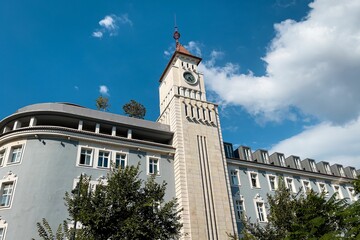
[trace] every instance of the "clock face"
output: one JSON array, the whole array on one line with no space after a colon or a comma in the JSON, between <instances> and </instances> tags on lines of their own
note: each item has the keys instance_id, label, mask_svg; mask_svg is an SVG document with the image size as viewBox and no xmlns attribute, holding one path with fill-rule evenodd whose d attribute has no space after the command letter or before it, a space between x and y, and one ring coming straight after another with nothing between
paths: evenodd
<instances>
[{"instance_id":1,"label":"clock face","mask_svg":"<svg viewBox=\"0 0 360 240\"><path fill-rule=\"evenodd\" d=\"M185 72L184 71L183 76L186 82L193 85L194 84L198 81L197 80L191 72Z\"/></svg>"}]
</instances>

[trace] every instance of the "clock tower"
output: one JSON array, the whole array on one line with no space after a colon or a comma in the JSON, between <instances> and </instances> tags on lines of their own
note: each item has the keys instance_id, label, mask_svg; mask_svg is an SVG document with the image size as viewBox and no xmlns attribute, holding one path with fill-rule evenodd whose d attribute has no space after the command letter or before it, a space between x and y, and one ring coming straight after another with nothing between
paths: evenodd
<instances>
[{"instance_id":1,"label":"clock tower","mask_svg":"<svg viewBox=\"0 0 360 240\"><path fill-rule=\"evenodd\" d=\"M160 113L159 122L170 125L170 130L174 132L173 145L176 150L174 158L174 164L176 196L182 209L183 239L227 239L227 233L236 233L236 226L227 173L227 166L224 151L217 105L207 101L203 74L198 71L198 66L202 58L193 55L180 44L179 40L180 36L179 32L175 28L174 38L176 42L176 48L161 77L159 90L160 98Z\"/></svg>"}]
</instances>

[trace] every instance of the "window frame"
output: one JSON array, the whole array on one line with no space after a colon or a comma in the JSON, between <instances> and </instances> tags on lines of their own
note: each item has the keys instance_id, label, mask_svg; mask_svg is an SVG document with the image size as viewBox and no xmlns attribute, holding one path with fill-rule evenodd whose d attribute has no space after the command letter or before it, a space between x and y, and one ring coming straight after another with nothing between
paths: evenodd
<instances>
[{"instance_id":1,"label":"window frame","mask_svg":"<svg viewBox=\"0 0 360 240\"><path fill-rule=\"evenodd\" d=\"M24 144L18 144L10 146L10 149L7 161L7 165L10 165L17 164L21 163L22 158L24 149ZM16 161L12 161L14 158L14 151L18 149L20 149L20 150L16 152L16 155L15 160L18 160Z\"/></svg>"},{"instance_id":2,"label":"window frame","mask_svg":"<svg viewBox=\"0 0 360 240\"><path fill-rule=\"evenodd\" d=\"M158 157L153 156L149 156L147 159L147 175L161 176L160 175L160 158ZM154 161L152 160L156 160L156 164L157 170L156 168L157 172L155 173L156 172L150 172L151 168L151 164L153 170L151 171L154 171L154 167L156 165L150 161Z\"/></svg>"},{"instance_id":3,"label":"window frame","mask_svg":"<svg viewBox=\"0 0 360 240\"><path fill-rule=\"evenodd\" d=\"M267 174L268 184L269 182L269 187L270 191L274 191L278 189L278 180L276 175L271 174ZM271 182L271 178L275 179L274 180L274 188L272 188Z\"/></svg>"},{"instance_id":4,"label":"window frame","mask_svg":"<svg viewBox=\"0 0 360 240\"><path fill-rule=\"evenodd\" d=\"M315 162L316 161L310 161L310 168L312 172L317 172L317 168Z\"/></svg>"},{"instance_id":5,"label":"window frame","mask_svg":"<svg viewBox=\"0 0 360 240\"><path fill-rule=\"evenodd\" d=\"M346 187L349 197L349 199L353 202L357 201L358 200L358 196L355 194L355 190L354 187L348 187L350 186Z\"/></svg>"},{"instance_id":6,"label":"window frame","mask_svg":"<svg viewBox=\"0 0 360 240\"><path fill-rule=\"evenodd\" d=\"M284 155L280 154L278 156L279 165L283 167L286 167L286 164Z\"/></svg>"},{"instance_id":7,"label":"window frame","mask_svg":"<svg viewBox=\"0 0 360 240\"><path fill-rule=\"evenodd\" d=\"M110 167L111 159L111 152L106 150L99 150L97 156L97 168L99 168L106 169ZM100 156L100 154L107 154L107 156L105 155ZM101 167L100 164L100 160L101 162ZM107 163L106 165L105 167L105 163Z\"/></svg>"},{"instance_id":8,"label":"window frame","mask_svg":"<svg viewBox=\"0 0 360 240\"><path fill-rule=\"evenodd\" d=\"M295 166L297 170L298 169L301 170L302 168L300 158L296 157L294 159Z\"/></svg>"},{"instance_id":9,"label":"window frame","mask_svg":"<svg viewBox=\"0 0 360 240\"><path fill-rule=\"evenodd\" d=\"M296 193L295 185L294 180L294 178L288 177L283 178L285 179L285 184L286 188L290 190L292 193ZM291 189L288 185L288 180L291 180Z\"/></svg>"},{"instance_id":10,"label":"window frame","mask_svg":"<svg viewBox=\"0 0 360 240\"><path fill-rule=\"evenodd\" d=\"M15 193L17 180L19 178L14 173L10 172L1 180L0 181L0 210L4 209L8 209L11 208L12 205L14 200ZM5 205L1 206L1 202L3 201L4 190L4 186L9 185L11 184L12 186L10 195L7 205Z\"/></svg>"},{"instance_id":11,"label":"window frame","mask_svg":"<svg viewBox=\"0 0 360 240\"><path fill-rule=\"evenodd\" d=\"M330 169L330 164L326 163L324 163L324 168L326 173L330 175L332 175L331 168Z\"/></svg>"},{"instance_id":12,"label":"window frame","mask_svg":"<svg viewBox=\"0 0 360 240\"><path fill-rule=\"evenodd\" d=\"M2 149L0 151L0 167L4 166L6 161L6 148Z\"/></svg>"},{"instance_id":13,"label":"window frame","mask_svg":"<svg viewBox=\"0 0 360 240\"><path fill-rule=\"evenodd\" d=\"M241 184L240 180L239 171L238 169L231 169L230 172L230 181L232 186L240 186ZM234 183L233 179L236 179L237 183ZM236 174L233 174L234 173Z\"/></svg>"},{"instance_id":14,"label":"window frame","mask_svg":"<svg viewBox=\"0 0 360 240\"><path fill-rule=\"evenodd\" d=\"M255 208L257 220L260 222L267 222L267 215L264 201L255 201ZM262 204L261 205L261 206L258 205ZM261 211L258 210L261 209ZM262 214L262 218L261 216Z\"/></svg>"},{"instance_id":15,"label":"window frame","mask_svg":"<svg viewBox=\"0 0 360 240\"><path fill-rule=\"evenodd\" d=\"M6 239L6 236L8 224L7 221L3 220L5 219L0 219L0 229L3 229L2 236L0 234L0 240L2 240Z\"/></svg>"},{"instance_id":16,"label":"window frame","mask_svg":"<svg viewBox=\"0 0 360 240\"><path fill-rule=\"evenodd\" d=\"M94 162L95 150L96 149L88 147L82 146L80 146L79 149L79 153L78 166L87 167L93 167ZM90 162L89 164L86 164L86 156L88 156L90 155L85 154L85 158L84 163L81 163L82 153L83 150L87 151L91 151L90 156Z\"/></svg>"},{"instance_id":17,"label":"window frame","mask_svg":"<svg viewBox=\"0 0 360 240\"><path fill-rule=\"evenodd\" d=\"M259 178L259 174L257 172L251 171L249 173L249 180L251 188L261 189L259 188L261 188ZM255 180L256 178L256 184L255 184L256 186L253 185L252 178L253 180L252 175L255 175L256 176Z\"/></svg>"},{"instance_id":18,"label":"window frame","mask_svg":"<svg viewBox=\"0 0 360 240\"><path fill-rule=\"evenodd\" d=\"M309 180L303 179L301 180L303 188L303 192L306 194L312 190L311 183Z\"/></svg>"},{"instance_id":19,"label":"window frame","mask_svg":"<svg viewBox=\"0 0 360 240\"><path fill-rule=\"evenodd\" d=\"M114 165L115 168L120 168L118 167L123 165L121 164L122 160L124 160L124 168L121 167L120 169L124 169L128 164L128 155L127 153L119 152L115 152ZM123 159L120 158L119 163L117 166L118 155L123 156L125 156L125 158Z\"/></svg>"},{"instance_id":20,"label":"window frame","mask_svg":"<svg viewBox=\"0 0 360 240\"><path fill-rule=\"evenodd\" d=\"M319 188L319 193L325 193L325 195L329 195L329 191L328 190L325 182L317 182L318 190ZM322 189L320 185L323 185L324 186L324 190Z\"/></svg>"},{"instance_id":21,"label":"window frame","mask_svg":"<svg viewBox=\"0 0 360 240\"><path fill-rule=\"evenodd\" d=\"M341 186L337 184L334 184L332 185L333 189L335 195L336 193L336 199L342 199L344 198L341 188ZM338 186L338 191L336 191L336 189Z\"/></svg>"},{"instance_id":22,"label":"window frame","mask_svg":"<svg viewBox=\"0 0 360 240\"><path fill-rule=\"evenodd\" d=\"M245 216L245 208L244 199L242 198L236 198L238 199L234 199L234 207L236 220L237 222L241 222L242 221L242 217ZM236 203L241 202L241 204L238 204Z\"/></svg>"}]
</instances>

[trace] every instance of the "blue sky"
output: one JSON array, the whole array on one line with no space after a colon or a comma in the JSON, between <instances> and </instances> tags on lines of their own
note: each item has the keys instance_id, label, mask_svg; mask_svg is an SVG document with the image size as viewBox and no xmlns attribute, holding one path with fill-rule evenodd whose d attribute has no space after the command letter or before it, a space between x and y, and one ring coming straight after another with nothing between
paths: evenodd
<instances>
[{"instance_id":1,"label":"blue sky","mask_svg":"<svg viewBox=\"0 0 360 240\"><path fill-rule=\"evenodd\" d=\"M132 99L142 102L147 109L146 119L155 121L159 113L158 102L158 80L174 49L173 31L175 13L181 37L180 42L194 54L202 57L203 61L200 68L205 75L209 99L220 104L221 120L224 140L235 144L251 146L253 150L263 148L295 155L360 167L360 97L358 93L360 89L360 2L356 0L282 0L174 1L121 1L109 0L103 1L81 0L43 1L5 0L0 3L0 96L2 104L0 118L4 118L23 106L43 102L69 102L92 108L100 91L110 99L110 112L122 114L122 105Z\"/></svg>"}]
</instances>

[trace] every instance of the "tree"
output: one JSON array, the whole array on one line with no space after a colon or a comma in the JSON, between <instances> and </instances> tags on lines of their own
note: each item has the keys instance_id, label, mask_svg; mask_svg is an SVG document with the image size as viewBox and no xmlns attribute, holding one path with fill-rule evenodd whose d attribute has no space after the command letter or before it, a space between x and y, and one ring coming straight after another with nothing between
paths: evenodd
<instances>
[{"instance_id":1,"label":"tree","mask_svg":"<svg viewBox=\"0 0 360 240\"><path fill-rule=\"evenodd\" d=\"M244 239L333 239L348 239L343 237L347 232L346 228L347 216L356 215L354 211L348 214L345 213L349 209L345 199L339 200L334 195L327 199L324 192L321 194L310 191L305 194L291 194L289 190L285 187L283 180L280 180L278 189L273 196L268 195L268 200L270 212L268 218L268 223L264 225L249 223L249 219L244 220ZM349 227L353 226L354 222L349 223Z\"/></svg>"},{"instance_id":2,"label":"tree","mask_svg":"<svg viewBox=\"0 0 360 240\"><path fill-rule=\"evenodd\" d=\"M100 181L96 187L95 191L90 191L90 177L84 176L75 190L70 193L66 193L65 200L71 218L81 222L82 226L82 231L93 239L101 240L110 239L114 240L121 239L174 239L179 236L181 227L178 205L175 199L165 203L164 199L166 183L158 184L152 176L146 182L138 178L139 171L138 167L131 166L124 169L112 169L104 181Z\"/></svg>"},{"instance_id":3,"label":"tree","mask_svg":"<svg viewBox=\"0 0 360 240\"><path fill-rule=\"evenodd\" d=\"M146 109L143 105L139 103L134 100L130 100L130 102L129 102L124 105L123 104L123 109L126 115L127 115L130 117L138 118L140 119L144 119L146 113Z\"/></svg>"},{"instance_id":4,"label":"tree","mask_svg":"<svg viewBox=\"0 0 360 240\"><path fill-rule=\"evenodd\" d=\"M107 111L110 106L109 103L109 99L107 97L103 97L101 94L96 100L96 106L97 110L100 110Z\"/></svg>"}]
</instances>

